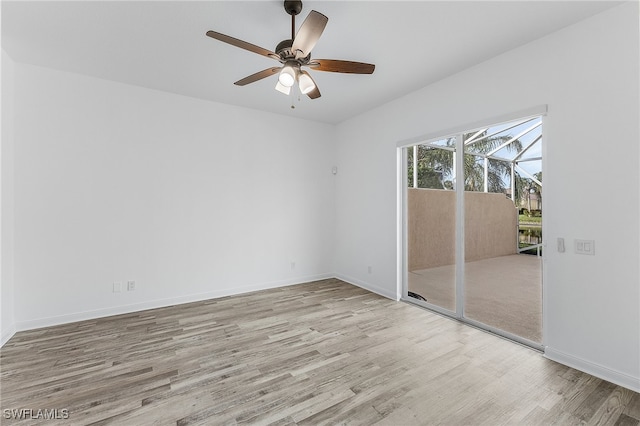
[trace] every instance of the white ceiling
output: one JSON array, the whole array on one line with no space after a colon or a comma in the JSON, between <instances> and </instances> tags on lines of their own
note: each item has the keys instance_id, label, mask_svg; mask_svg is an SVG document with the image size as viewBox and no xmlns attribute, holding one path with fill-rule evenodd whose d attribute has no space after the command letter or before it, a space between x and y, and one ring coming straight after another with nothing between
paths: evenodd
<instances>
[{"instance_id":1,"label":"white ceiling","mask_svg":"<svg viewBox=\"0 0 640 426\"><path fill-rule=\"evenodd\" d=\"M243 87L235 86L233 82L260 70L279 64L275 61L223 43L205 36L206 30L214 30L272 50L279 41L290 38L291 22L280 1L140 1L2 2L2 47L15 61L48 67L198 98L331 123L337 123L512 49L619 4L609 1L306 1L296 23L300 25L311 9L329 16L327 27L312 53L314 58L355 60L377 64L373 75L354 75L311 71L323 96L317 100L288 97L274 90L276 76ZM297 108L290 109L293 100Z\"/></svg>"}]
</instances>

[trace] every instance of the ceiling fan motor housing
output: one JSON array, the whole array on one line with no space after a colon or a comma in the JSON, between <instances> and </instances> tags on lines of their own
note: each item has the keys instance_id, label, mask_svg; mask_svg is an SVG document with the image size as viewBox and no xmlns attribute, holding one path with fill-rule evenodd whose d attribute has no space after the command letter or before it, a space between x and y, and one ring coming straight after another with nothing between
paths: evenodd
<instances>
[{"instance_id":1,"label":"ceiling fan motor housing","mask_svg":"<svg viewBox=\"0 0 640 426\"><path fill-rule=\"evenodd\" d=\"M295 52L293 52L291 48L293 44L293 40L290 39L281 41L275 48L275 53L280 57L280 61L284 63L283 61L293 60L297 61L299 65L306 65L310 60L310 52L306 57L302 58L295 59Z\"/></svg>"},{"instance_id":2,"label":"ceiling fan motor housing","mask_svg":"<svg viewBox=\"0 0 640 426\"><path fill-rule=\"evenodd\" d=\"M279 43L278 44L275 49L275 53L279 55L283 59L287 57L292 56L291 48L293 43L293 40L289 39L288 40L284 40Z\"/></svg>"}]
</instances>

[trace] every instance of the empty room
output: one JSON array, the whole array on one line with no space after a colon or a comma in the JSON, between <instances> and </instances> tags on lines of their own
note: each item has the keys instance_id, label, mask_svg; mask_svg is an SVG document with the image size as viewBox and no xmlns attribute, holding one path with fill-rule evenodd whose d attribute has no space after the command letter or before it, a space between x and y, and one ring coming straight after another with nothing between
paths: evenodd
<instances>
[{"instance_id":1,"label":"empty room","mask_svg":"<svg viewBox=\"0 0 640 426\"><path fill-rule=\"evenodd\" d=\"M1 1L0 423L22 425L228 425L232 424L529 425L569 424L640 425L640 34L639 1Z\"/></svg>"}]
</instances>

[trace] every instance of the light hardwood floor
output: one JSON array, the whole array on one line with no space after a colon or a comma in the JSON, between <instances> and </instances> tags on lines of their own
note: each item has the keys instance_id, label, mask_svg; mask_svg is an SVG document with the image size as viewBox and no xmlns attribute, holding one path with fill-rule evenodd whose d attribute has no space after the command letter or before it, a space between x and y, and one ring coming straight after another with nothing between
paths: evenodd
<instances>
[{"instance_id":1,"label":"light hardwood floor","mask_svg":"<svg viewBox=\"0 0 640 426\"><path fill-rule=\"evenodd\" d=\"M529 424L533 425L568 424L638 425L640 421L640 394L625 389L548 360L534 351L406 303L392 301L335 279L17 333L0 351L2 424L102 424L125 425L169 424L189 425L278 424L491 425ZM69 419L18 422L5 418L8 409L31 409L68 410Z\"/></svg>"}]
</instances>

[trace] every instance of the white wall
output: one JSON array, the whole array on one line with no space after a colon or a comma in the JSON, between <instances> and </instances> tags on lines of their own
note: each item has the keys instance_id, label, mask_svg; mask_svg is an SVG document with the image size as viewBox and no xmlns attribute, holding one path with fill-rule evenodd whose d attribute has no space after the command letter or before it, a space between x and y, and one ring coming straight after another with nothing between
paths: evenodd
<instances>
[{"instance_id":1,"label":"white wall","mask_svg":"<svg viewBox=\"0 0 640 426\"><path fill-rule=\"evenodd\" d=\"M0 180L0 207L0 241L0 345L4 344L15 332L13 266L13 237L14 233L13 222L13 140L13 92L14 62L2 49L1 55L2 79L2 107L1 112L2 128L0 154L0 169L1 173Z\"/></svg>"},{"instance_id":2,"label":"white wall","mask_svg":"<svg viewBox=\"0 0 640 426\"><path fill-rule=\"evenodd\" d=\"M283 285L331 276L334 217L334 176L331 172L335 152L332 126L198 100L102 80L15 63L15 316L18 330L28 328ZM138 288L132 292L112 293L112 282L135 280Z\"/></svg>"},{"instance_id":3,"label":"white wall","mask_svg":"<svg viewBox=\"0 0 640 426\"><path fill-rule=\"evenodd\" d=\"M640 306L638 258L639 212L639 185L638 3L630 2L525 46L512 51L348 121L338 126L337 159L341 172L337 178L336 267L337 275L391 297L397 296L396 261L397 191L396 142L544 104L550 109L544 127L545 235L549 243L545 263L545 340L547 356L640 391ZM573 239L594 239L597 244L595 257L558 252L554 249L556 237L564 237L570 249Z\"/></svg>"}]
</instances>

